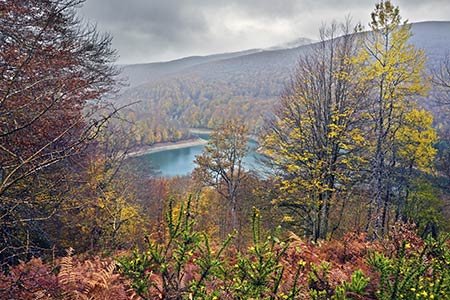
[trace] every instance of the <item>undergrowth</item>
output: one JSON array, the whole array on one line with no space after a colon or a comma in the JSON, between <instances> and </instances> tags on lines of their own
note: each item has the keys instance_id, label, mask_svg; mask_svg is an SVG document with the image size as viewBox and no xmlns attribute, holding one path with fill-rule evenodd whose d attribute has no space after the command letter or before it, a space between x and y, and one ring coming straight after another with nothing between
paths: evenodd
<instances>
[{"instance_id":1,"label":"undergrowth","mask_svg":"<svg viewBox=\"0 0 450 300\"><path fill-rule=\"evenodd\" d=\"M113 257L73 255L71 251L64 257L51 262L44 262L38 257L11 267L8 272L0 274L0 299L211 299L318 299L330 299L334 300L363 299L395 300L400 299L450 299L450 252L447 237L421 239L407 226L396 227L388 239L381 241L369 241L365 235L349 234L341 239L313 244L306 241L292 233L288 240L282 242L279 237L279 229L269 232L262 232L260 212L254 208L252 216L252 242L246 249L237 250L232 243L234 234L219 244L214 243L205 233L195 230L195 222L191 213L191 200L176 209L170 204L165 218L166 230L163 240L155 240L148 236L145 248Z\"/></svg>"}]
</instances>

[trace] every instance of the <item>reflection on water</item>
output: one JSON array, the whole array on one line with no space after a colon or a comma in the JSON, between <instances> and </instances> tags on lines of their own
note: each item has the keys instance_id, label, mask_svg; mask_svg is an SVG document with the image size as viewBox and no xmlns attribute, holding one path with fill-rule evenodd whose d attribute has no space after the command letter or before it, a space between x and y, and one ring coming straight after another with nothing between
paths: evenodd
<instances>
[{"instance_id":1,"label":"reflection on water","mask_svg":"<svg viewBox=\"0 0 450 300\"><path fill-rule=\"evenodd\" d=\"M157 174L164 177L168 177L188 175L195 167L194 159L196 155L200 155L203 151L204 145L197 146L185 147L184 148L168 150L146 154L132 159L138 161L137 164L144 164L157 172ZM253 151L257 145L255 141L249 141L248 144L250 148L249 154L247 156L244 160L244 168L253 170L258 169L258 154ZM208 135L202 135L201 138L207 139Z\"/></svg>"}]
</instances>

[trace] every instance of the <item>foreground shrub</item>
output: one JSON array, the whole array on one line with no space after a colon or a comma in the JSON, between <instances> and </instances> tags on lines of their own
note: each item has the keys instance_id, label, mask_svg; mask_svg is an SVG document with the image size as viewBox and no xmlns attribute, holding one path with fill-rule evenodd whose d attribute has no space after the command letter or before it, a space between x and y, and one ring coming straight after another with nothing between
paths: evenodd
<instances>
[{"instance_id":1,"label":"foreground shrub","mask_svg":"<svg viewBox=\"0 0 450 300\"><path fill-rule=\"evenodd\" d=\"M34 258L26 263L22 261L17 265L11 268L8 273L0 277L0 299L25 299L56 299L61 293L61 288L53 268L48 264L43 263L41 259L37 258Z\"/></svg>"},{"instance_id":2,"label":"foreground shrub","mask_svg":"<svg viewBox=\"0 0 450 300\"><path fill-rule=\"evenodd\" d=\"M301 289L298 285L300 277L304 270L304 262L300 260L294 265L290 265L284 264L283 258L289 245L279 241L278 236L279 228L271 234L262 234L261 229L261 218L258 210L254 209L252 217L252 229L253 243L248 248L246 252L237 252L237 262L230 261L230 263L224 277L222 296L228 299L297 299L301 293ZM285 272L288 268L292 272Z\"/></svg>"},{"instance_id":3,"label":"foreground shrub","mask_svg":"<svg viewBox=\"0 0 450 300\"><path fill-rule=\"evenodd\" d=\"M336 299L347 299L346 296L352 294L363 294L369 281L362 271L358 271L353 274L354 269L348 267L345 272L336 273L326 269L326 276L317 276L313 280L314 263L322 261L323 257L331 257L323 248L304 243L304 247L300 248L296 242L292 244L281 242L278 238L278 230L267 234L261 233L261 218L258 210L254 209L252 217L252 244L243 252L230 247L231 236L218 247L211 247L207 236L193 229L195 223L190 212L190 200L176 211L170 203L166 219L166 238L162 242L149 239L145 250L135 250L132 254L119 259L120 271L130 280L130 284L136 295L143 299L307 299L311 297L318 299L332 296ZM322 257L311 259L309 253L322 251ZM312 288L313 281L322 283L325 288L319 286ZM329 274L339 274L331 279ZM306 255L302 257L304 249ZM310 278L308 287L308 273Z\"/></svg>"},{"instance_id":4,"label":"foreground shrub","mask_svg":"<svg viewBox=\"0 0 450 300\"><path fill-rule=\"evenodd\" d=\"M431 237L425 239L423 246L413 245L406 240L403 241L397 251L387 255L383 253L375 253L369 256L368 262L379 274L379 289L377 292L377 299L383 300L406 299L450 299L450 251L445 239L441 238L436 240Z\"/></svg>"},{"instance_id":5,"label":"foreground shrub","mask_svg":"<svg viewBox=\"0 0 450 300\"><path fill-rule=\"evenodd\" d=\"M126 280L115 271L115 262L111 259L103 259L99 257L92 257L89 259L76 258L69 255L59 260L53 265L49 263L43 263L41 259L35 257L26 263L22 262L18 265L10 268L7 274L0 275L0 299L16 300L41 299L53 300L54 299L83 299L98 300L111 299L120 300L131 299L132 293L127 293L127 288Z\"/></svg>"},{"instance_id":6,"label":"foreground shrub","mask_svg":"<svg viewBox=\"0 0 450 300\"><path fill-rule=\"evenodd\" d=\"M294 299L299 293L297 283L301 268L297 269L294 278L290 280L289 289L286 289L286 282L282 285L285 266L281 265L281 259L288 246L280 243L276 236L270 235L265 236L261 232L261 221L259 213L255 208L252 219L253 245L244 253L229 248L232 236L215 249L211 249L209 240L206 235L193 230L194 221L191 217L190 208L190 200L176 212L171 203L166 217L167 229L167 239L164 243L148 240L147 248L143 251L135 250L131 256L120 258L119 263L121 272L131 280L131 286L142 299L246 299L250 298L259 299ZM224 251L228 251L228 260L223 255Z\"/></svg>"},{"instance_id":7,"label":"foreground shrub","mask_svg":"<svg viewBox=\"0 0 450 300\"><path fill-rule=\"evenodd\" d=\"M368 240L365 235L350 234L339 240L310 243L292 234L288 243L278 240L278 231L262 233L260 213L255 208L252 218L252 243L247 249L240 251L232 247L232 235L218 246L212 245L207 235L193 229L195 223L190 212L190 200L176 209L170 204L166 219L166 231L159 241L148 239L146 247L120 257L116 263L113 258L72 256L71 253L53 263L45 263L35 258L12 267L5 273L0 273L0 299L119 299L172 299L239 300L247 299L272 300L285 299L342 300L450 299L450 250L446 238L421 240L408 226L394 228L389 239L380 242Z\"/></svg>"},{"instance_id":8,"label":"foreground shrub","mask_svg":"<svg viewBox=\"0 0 450 300\"><path fill-rule=\"evenodd\" d=\"M181 205L177 212L173 207L173 200L169 204L169 208L166 215L167 231L167 239L163 242L153 241L147 237L147 248L143 251L135 250L131 256L119 258L120 271L131 280L131 286L139 297L143 299L194 299L206 297L206 281L210 281L214 278L214 274L219 273L223 264L222 253L231 241L231 236L224 242L218 251L212 250L207 235L193 230L194 221L191 214L190 198L186 205Z\"/></svg>"}]
</instances>

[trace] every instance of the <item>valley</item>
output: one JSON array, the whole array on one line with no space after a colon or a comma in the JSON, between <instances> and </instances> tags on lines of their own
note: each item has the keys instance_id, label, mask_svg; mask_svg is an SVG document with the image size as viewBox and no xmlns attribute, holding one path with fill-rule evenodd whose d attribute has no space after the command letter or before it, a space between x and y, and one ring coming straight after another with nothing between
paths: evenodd
<instances>
[{"instance_id":1,"label":"valley","mask_svg":"<svg viewBox=\"0 0 450 300\"><path fill-rule=\"evenodd\" d=\"M264 1L242 0L216 1L4 0L0 2L0 299L19 300L106 300L349 300L450 299L450 19L450 3L443 1L402 2L403 8L384 0L373 5L362 1ZM343 15L350 8L364 26ZM313 26L318 38L310 39Z\"/></svg>"},{"instance_id":2,"label":"valley","mask_svg":"<svg viewBox=\"0 0 450 300\"><path fill-rule=\"evenodd\" d=\"M116 101L121 105L139 101L129 109L127 117L136 124L136 143L142 145L165 141L171 141L189 138L187 128L198 127L212 129L228 118L237 118L245 121L253 134L257 135L265 120L270 117L270 113L280 97L288 86L299 58L308 54L317 44L310 44L287 49L267 50L258 49L226 54L220 54L202 57L189 57L173 61L157 63L123 66L121 76L129 80L130 86L123 90ZM409 42L426 53L428 73L436 69L447 53L450 46L450 22L425 22L412 25L412 36ZM433 111L436 121L444 118L430 97L417 102L422 106Z\"/></svg>"}]
</instances>

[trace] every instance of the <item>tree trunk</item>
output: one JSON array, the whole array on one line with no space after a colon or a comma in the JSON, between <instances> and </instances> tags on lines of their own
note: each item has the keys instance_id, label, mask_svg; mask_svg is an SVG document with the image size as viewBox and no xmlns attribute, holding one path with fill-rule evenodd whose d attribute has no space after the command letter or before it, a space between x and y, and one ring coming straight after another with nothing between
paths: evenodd
<instances>
[{"instance_id":1,"label":"tree trunk","mask_svg":"<svg viewBox=\"0 0 450 300\"><path fill-rule=\"evenodd\" d=\"M384 124L383 104L384 104L383 98L384 92L383 93L384 82L383 78L380 83L380 92L378 101L377 140L376 144L375 163L375 195L374 199L375 203L374 207L375 209L374 224L373 231L374 237L379 237L381 222L381 214L383 190L383 179L385 170L385 166L383 149L384 137L385 133Z\"/></svg>"},{"instance_id":2,"label":"tree trunk","mask_svg":"<svg viewBox=\"0 0 450 300\"><path fill-rule=\"evenodd\" d=\"M321 214L320 218L319 231L318 237L321 239L325 239L327 238L328 228L329 208L329 192L325 192L322 197L323 199L322 198L323 203L321 209Z\"/></svg>"},{"instance_id":3,"label":"tree trunk","mask_svg":"<svg viewBox=\"0 0 450 300\"><path fill-rule=\"evenodd\" d=\"M238 225L237 208L237 202L235 197L233 197L233 198L231 201L231 217L232 231L238 230Z\"/></svg>"}]
</instances>

